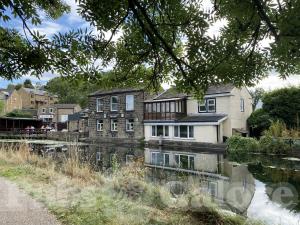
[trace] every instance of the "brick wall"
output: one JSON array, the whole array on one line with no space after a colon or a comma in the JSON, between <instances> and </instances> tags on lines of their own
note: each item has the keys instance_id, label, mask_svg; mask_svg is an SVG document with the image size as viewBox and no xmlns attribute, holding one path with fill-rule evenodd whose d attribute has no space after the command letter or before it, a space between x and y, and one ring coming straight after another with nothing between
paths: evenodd
<instances>
[{"instance_id":1,"label":"brick wall","mask_svg":"<svg viewBox=\"0 0 300 225\"><path fill-rule=\"evenodd\" d=\"M134 92L119 93L115 93L104 95L95 96L89 97L89 107L90 111L89 116L89 136L91 140L99 142L124 142L128 143L133 142L137 142L144 137L143 120L144 107L143 103L144 99L144 91L132 91ZM134 95L134 111L126 111L126 95ZM113 113L110 109L110 102L112 96L118 96L118 111ZM97 112L96 107L96 101L97 97L103 99L104 104L104 108L103 112ZM134 119L134 131L126 131L126 119ZM111 119L118 119L118 127L117 131L111 131ZM97 131L96 126L97 120L103 120L103 131Z\"/></svg>"}]
</instances>

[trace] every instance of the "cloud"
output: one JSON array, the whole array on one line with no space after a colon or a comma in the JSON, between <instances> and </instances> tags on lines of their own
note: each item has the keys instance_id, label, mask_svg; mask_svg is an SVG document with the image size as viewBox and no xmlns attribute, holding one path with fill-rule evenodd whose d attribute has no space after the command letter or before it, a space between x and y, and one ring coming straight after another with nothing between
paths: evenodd
<instances>
[{"instance_id":1,"label":"cloud","mask_svg":"<svg viewBox=\"0 0 300 225\"><path fill-rule=\"evenodd\" d=\"M47 35L45 36L50 37L55 34L64 30L64 26L61 24L55 22L49 21L44 21L41 26L39 26L31 28L32 31L37 31L42 34Z\"/></svg>"},{"instance_id":2,"label":"cloud","mask_svg":"<svg viewBox=\"0 0 300 225\"><path fill-rule=\"evenodd\" d=\"M278 73L274 72L270 72L269 76L259 82L256 86L257 87L265 89L267 91L285 87L294 86L300 85L300 75L292 75L288 77L285 79L280 78Z\"/></svg>"},{"instance_id":3,"label":"cloud","mask_svg":"<svg viewBox=\"0 0 300 225\"><path fill-rule=\"evenodd\" d=\"M67 14L67 18L68 22L72 24L77 23L83 23L84 21L83 19L79 14L77 10L78 10L78 4L74 1L76 0L68 0L64 1L69 5L71 9L69 14Z\"/></svg>"}]
</instances>

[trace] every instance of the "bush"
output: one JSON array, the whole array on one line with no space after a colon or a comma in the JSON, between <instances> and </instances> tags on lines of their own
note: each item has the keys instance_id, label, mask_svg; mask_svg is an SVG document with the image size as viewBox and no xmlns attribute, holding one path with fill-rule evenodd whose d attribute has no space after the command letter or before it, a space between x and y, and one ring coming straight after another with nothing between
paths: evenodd
<instances>
[{"instance_id":1,"label":"bush","mask_svg":"<svg viewBox=\"0 0 300 225\"><path fill-rule=\"evenodd\" d=\"M258 151L258 143L256 139L247 137L237 136L239 135L234 135L227 140L227 148L229 152L251 152Z\"/></svg>"},{"instance_id":2,"label":"bush","mask_svg":"<svg viewBox=\"0 0 300 225\"><path fill-rule=\"evenodd\" d=\"M290 146L283 141L282 139L278 138L274 138L270 135L268 134L264 136L259 140L259 150L265 153L282 154L288 153L286 152L290 150Z\"/></svg>"},{"instance_id":3,"label":"bush","mask_svg":"<svg viewBox=\"0 0 300 225\"><path fill-rule=\"evenodd\" d=\"M262 109L258 109L251 114L247 121L248 125L250 128L250 135L258 138L264 130L266 130L270 127L272 119L271 118L267 112Z\"/></svg>"}]
</instances>

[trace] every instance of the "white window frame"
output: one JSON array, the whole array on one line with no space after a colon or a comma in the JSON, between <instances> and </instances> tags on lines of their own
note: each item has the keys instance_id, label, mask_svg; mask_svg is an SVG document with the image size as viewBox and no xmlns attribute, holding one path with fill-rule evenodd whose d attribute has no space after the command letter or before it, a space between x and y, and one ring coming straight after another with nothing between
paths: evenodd
<instances>
[{"instance_id":1,"label":"white window frame","mask_svg":"<svg viewBox=\"0 0 300 225\"><path fill-rule=\"evenodd\" d=\"M96 123L96 127L97 131L103 131L103 120L97 120Z\"/></svg>"},{"instance_id":2,"label":"white window frame","mask_svg":"<svg viewBox=\"0 0 300 225\"><path fill-rule=\"evenodd\" d=\"M134 123L134 119L130 118L132 119L126 119L126 131L134 131ZM129 120L133 120L132 122L129 122ZM128 129L129 128L131 129Z\"/></svg>"},{"instance_id":3,"label":"white window frame","mask_svg":"<svg viewBox=\"0 0 300 225\"><path fill-rule=\"evenodd\" d=\"M201 113L207 113L216 112L216 99L214 98L207 98L203 99L203 102L198 102L198 112ZM209 107L210 106L214 106L214 110L210 110ZM201 110L201 106L202 108L204 105L205 109L206 110ZM211 101L213 101L213 104L208 103Z\"/></svg>"},{"instance_id":4,"label":"white window frame","mask_svg":"<svg viewBox=\"0 0 300 225\"><path fill-rule=\"evenodd\" d=\"M206 105L207 112L216 112L216 99L212 98L210 98L206 100L207 102L207 107ZM210 110L209 107L210 106L214 106L214 110ZM209 101L213 101L213 104L210 104Z\"/></svg>"},{"instance_id":5,"label":"white window frame","mask_svg":"<svg viewBox=\"0 0 300 225\"><path fill-rule=\"evenodd\" d=\"M117 131L118 127L118 120L116 119L111 119L111 131Z\"/></svg>"},{"instance_id":6,"label":"white window frame","mask_svg":"<svg viewBox=\"0 0 300 225\"><path fill-rule=\"evenodd\" d=\"M98 161L96 162L101 161L101 152L97 151L99 152L96 152L96 161Z\"/></svg>"},{"instance_id":7,"label":"white window frame","mask_svg":"<svg viewBox=\"0 0 300 225\"><path fill-rule=\"evenodd\" d=\"M164 153L163 156L163 165L166 166L166 159L166 155L168 155L169 159L168 165L167 166L170 166L170 153Z\"/></svg>"},{"instance_id":8,"label":"white window frame","mask_svg":"<svg viewBox=\"0 0 300 225\"><path fill-rule=\"evenodd\" d=\"M190 125L175 125L174 128L174 138L185 139L194 139L195 134L194 131L194 126ZM180 134L180 127L182 126L187 126L187 137L181 137ZM190 136L190 127L193 127L193 137ZM178 136L175 136L175 127L178 127Z\"/></svg>"},{"instance_id":9,"label":"white window frame","mask_svg":"<svg viewBox=\"0 0 300 225\"><path fill-rule=\"evenodd\" d=\"M99 112L103 112L104 103L103 102L103 98L97 98L96 101L96 111Z\"/></svg>"},{"instance_id":10,"label":"white window frame","mask_svg":"<svg viewBox=\"0 0 300 225\"><path fill-rule=\"evenodd\" d=\"M193 168L195 165L195 155L191 155L181 154L175 154L175 158L174 158L176 163L177 163L176 160L176 156L179 156L179 165L176 165L181 168L181 162L180 157L183 156L187 156L188 158L188 168L190 169L191 168L190 159L192 156L194 158L193 162L194 160L194 164Z\"/></svg>"},{"instance_id":11,"label":"white window frame","mask_svg":"<svg viewBox=\"0 0 300 225\"><path fill-rule=\"evenodd\" d=\"M152 125L151 128L151 133L152 137L158 137L160 136L157 136L157 126L162 126L163 128L163 134L162 136L167 138L170 137L170 126L168 125ZM166 136L166 131L165 133L166 127L168 127L168 136ZM153 127L155 127L155 135L153 136Z\"/></svg>"},{"instance_id":12,"label":"white window frame","mask_svg":"<svg viewBox=\"0 0 300 225\"><path fill-rule=\"evenodd\" d=\"M110 103L110 107L111 111L118 111L118 108L119 100L118 96L111 96ZM116 104L115 102L114 104L112 100L114 99L112 98L116 98L117 100ZM113 106L116 106L116 109L113 109Z\"/></svg>"},{"instance_id":13,"label":"white window frame","mask_svg":"<svg viewBox=\"0 0 300 225\"><path fill-rule=\"evenodd\" d=\"M53 113L54 112L53 108L49 108L49 113Z\"/></svg>"},{"instance_id":14,"label":"white window frame","mask_svg":"<svg viewBox=\"0 0 300 225\"><path fill-rule=\"evenodd\" d=\"M218 196L218 183L214 181L208 181L208 192L211 196L216 197ZM214 192L216 193L213 193Z\"/></svg>"},{"instance_id":15,"label":"white window frame","mask_svg":"<svg viewBox=\"0 0 300 225\"><path fill-rule=\"evenodd\" d=\"M134 109L134 95L126 95L126 111L133 111ZM129 104L129 101L132 101L132 105Z\"/></svg>"},{"instance_id":16,"label":"white window frame","mask_svg":"<svg viewBox=\"0 0 300 225\"><path fill-rule=\"evenodd\" d=\"M46 113L46 108L42 108L42 113Z\"/></svg>"},{"instance_id":17,"label":"white window frame","mask_svg":"<svg viewBox=\"0 0 300 225\"><path fill-rule=\"evenodd\" d=\"M240 101L240 111L243 112L245 111L244 100L244 98L241 98Z\"/></svg>"}]
</instances>

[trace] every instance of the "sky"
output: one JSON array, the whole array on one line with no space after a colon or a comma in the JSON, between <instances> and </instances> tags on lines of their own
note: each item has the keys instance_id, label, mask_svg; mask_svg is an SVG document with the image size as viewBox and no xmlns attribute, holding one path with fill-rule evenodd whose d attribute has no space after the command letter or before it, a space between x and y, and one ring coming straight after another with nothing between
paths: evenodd
<instances>
[{"instance_id":1,"label":"sky","mask_svg":"<svg viewBox=\"0 0 300 225\"><path fill-rule=\"evenodd\" d=\"M32 29L37 29L40 33L45 34L49 37L56 33L61 32L65 32L71 29L83 28L88 27L88 23L80 17L77 12L77 6L74 0L64 0L69 6L70 4L71 9L70 13L64 15L57 20L52 20L48 18L42 13L41 16L43 20L42 25ZM284 80L280 79L277 73L273 71L270 71L268 77L260 81L255 87L260 87L266 90L271 90L283 87L294 85L300 85L300 75L295 75L291 76ZM35 77L23 76L21 79L10 81L0 78L0 88L5 88L10 82L15 84L24 82L25 79L31 79L33 84L38 83L42 84L46 84L49 80L59 75L47 72L39 79ZM3 26L12 26L22 32L22 23L18 20L13 20ZM212 28L210 30L211 35L217 35L221 26L226 22L222 21L217 21L216 25ZM163 84L164 89L170 86L167 84ZM209 3L205 3L209 8ZM207 2L209 0L204 0Z\"/></svg>"}]
</instances>

